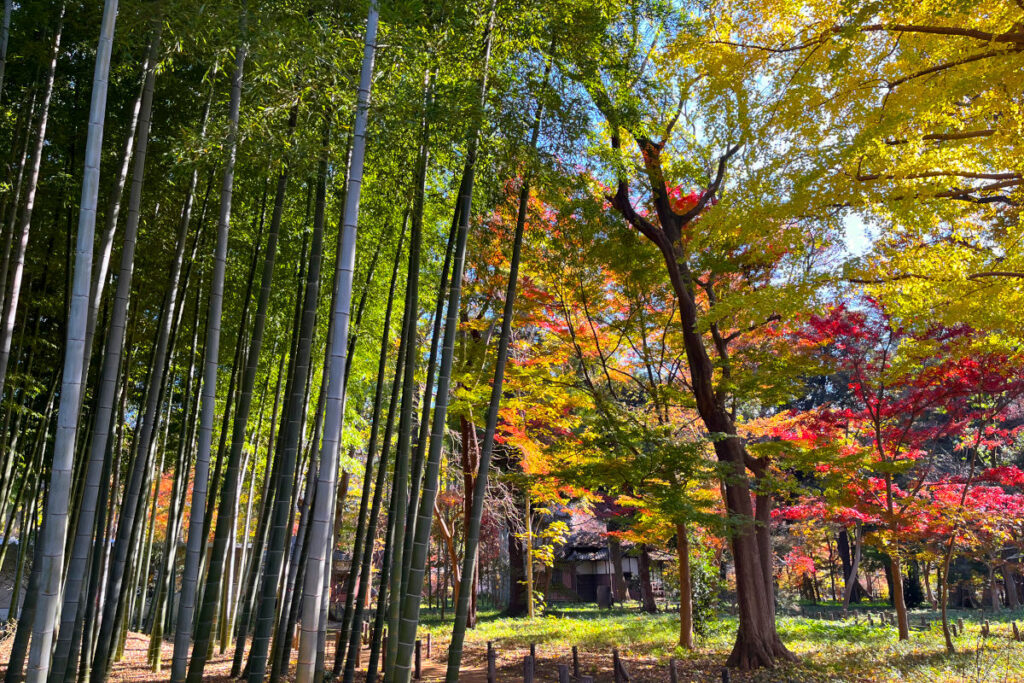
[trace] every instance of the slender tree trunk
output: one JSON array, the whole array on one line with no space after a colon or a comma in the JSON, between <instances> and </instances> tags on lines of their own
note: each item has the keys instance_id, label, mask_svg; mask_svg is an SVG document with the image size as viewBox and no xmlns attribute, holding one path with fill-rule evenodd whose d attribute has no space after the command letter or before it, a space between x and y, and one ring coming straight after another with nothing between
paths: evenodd
<instances>
[{"instance_id":1,"label":"slender tree trunk","mask_svg":"<svg viewBox=\"0 0 1024 683\"><path fill-rule=\"evenodd\" d=\"M140 217L139 210L144 177L150 126L157 54L154 42L147 57L147 67L139 113L142 130L136 142L136 164L130 192L128 217L117 288L103 366L97 406L93 416L93 435L85 477L86 481L81 512L73 548L68 584L65 590L61 632L54 660L54 676L67 678L69 661L72 667L77 659L72 653L71 635L82 626L77 621L84 617L79 608L82 592L81 580L85 575L91 549L97 499L101 485L101 473L109 444L109 437L118 377L133 275L135 250ZM178 236L178 252L172 269L180 272L185 242L186 218ZM82 379L88 372L83 369Z\"/></svg>"},{"instance_id":2,"label":"slender tree trunk","mask_svg":"<svg viewBox=\"0 0 1024 683\"><path fill-rule=\"evenodd\" d=\"M653 589L650 572L650 556L649 549L646 544L641 544L640 548L639 563L639 576L643 611L652 614L658 613L658 609L654 598Z\"/></svg>"},{"instance_id":3,"label":"slender tree trunk","mask_svg":"<svg viewBox=\"0 0 1024 683\"><path fill-rule=\"evenodd\" d=\"M370 434L366 449L364 476L349 574L346 585L345 610L342 621L342 630L332 672L334 677L341 675L346 659L346 647L353 652L359 647L361 634L355 625L361 623L362 603L366 600L361 587L369 581L369 569L363 566L364 546L372 548L375 534L370 526L369 517L375 523L379 507L383 485L374 490L373 512L370 511L370 495L373 488L374 461L379 435L381 412L386 379L387 360L391 327L391 322L398 271L404 239L404 229L399 237L393 264L385 313L372 412ZM386 470L386 463L382 460L377 470L382 471ZM356 595L357 580L360 588L358 606Z\"/></svg>"},{"instance_id":4,"label":"slender tree trunk","mask_svg":"<svg viewBox=\"0 0 1024 683\"><path fill-rule=\"evenodd\" d=\"M2 98L7 54L9 40L10 24L13 4L13 0L5 0L2 21L2 27L0 27L0 98Z\"/></svg>"},{"instance_id":5,"label":"slender tree trunk","mask_svg":"<svg viewBox=\"0 0 1024 683\"><path fill-rule=\"evenodd\" d=\"M857 576L862 553L863 541L863 528L859 523L857 526L855 540L855 549L849 572L845 579L845 583L843 601L844 610L848 609L853 595L859 587Z\"/></svg>"},{"instance_id":6,"label":"slender tree trunk","mask_svg":"<svg viewBox=\"0 0 1024 683\"><path fill-rule=\"evenodd\" d=\"M85 360L83 368L83 384L87 384L96 327L97 313L102 303L123 194L136 141L139 119L150 73L154 69L153 62L158 56L151 50L152 46L148 46L146 51L139 90L129 114L128 134L117 175L108 202L104 231L100 234L100 241L94 262L90 293L89 314L86 325L85 348ZM205 113L202 128L205 134Z\"/></svg>"},{"instance_id":7,"label":"slender tree trunk","mask_svg":"<svg viewBox=\"0 0 1024 683\"><path fill-rule=\"evenodd\" d=\"M277 615L279 585L282 579L287 543L292 531L288 524L291 513L297 460L302 441L304 419L307 404L312 338L314 334L322 255L322 235L310 254L300 321L295 327L298 333L292 362L289 392L285 407L285 423L278 440L278 469L272 522L252 646L249 654L248 679L251 683L261 683L266 673L269 646Z\"/></svg>"},{"instance_id":8,"label":"slender tree trunk","mask_svg":"<svg viewBox=\"0 0 1024 683\"><path fill-rule=\"evenodd\" d=\"M415 169L412 210L410 215L413 235L422 235L426 179L430 154L430 132L428 115L432 107L432 88L433 74L429 67L424 74L423 98L420 131L420 142ZM415 444L410 464L410 470L408 498L410 502L406 510L405 531L402 554L403 560L401 579L403 590L408 580L413 541L415 537L416 509L415 503L418 499L428 432L424 423L429 417L429 393L424 393L424 411L419 428L419 440ZM436 338L432 338L431 351L435 351L437 345ZM428 369L432 381L433 368ZM412 410L414 415L416 409L413 405ZM443 295L439 291L439 301ZM419 304L417 299L417 311Z\"/></svg>"},{"instance_id":9,"label":"slender tree trunk","mask_svg":"<svg viewBox=\"0 0 1024 683\"><path fill-rule=\"evenodd\" d=\"M32 142L32 124L34 120L38 91L37 87L33 85L24 116L23 139L12 190L5 194L5 203L4 222L0 227L5 234L3 256L0 262L0 307L5 317L7 314L7 291L14 234L17 221L24 178ZM9 423L5 420L5 428ZM8 453L14 450L10 447ZM12 140L17 139L17 134Z\"/></svg>"},{"instance_id":10,"label":"slender tree trunk","mask_svg":"<svg viewBox=\"0 0 1024 683\"><path fill-rule=\"evenodd\" d=\"M7 664L7 670L5 676L5 683L20 683L25 680L23 673L26 655L29 644L30 628L35 621L37 600L40 593L39 589L40 573L36 568L40 566L42 560L43 546L38 540L39 533L36 539L33 555L33 568L26 591L26 596L20 615L20 627L16 631ZM40 530L45 534L45 528Z\"/></svg>"},{"instance_id":11,"label":"slender tree trunk","mask_svg":"<svg viewBox=\"0 0 1024 683\"><path fill-rule=\"evenodd\" d=\"M148 655L150 664L155 673L161 670L161 649L164 633L164 626L168 612L168 602L173 600L173 576L177 553L177 546L181 528L189 471L191 448L191 433L186 430L179 438L177 446L175 478L168 513L168 519L165 535L163 561L157 578L156 595L152 612L150 645ZM199 333L199 303L202 292L197 292L192 329L193 333L189 354L189 365L187 369L181 415L185 424L190 424L194 415L194 405L196 356L194 350L198 347Z\"/></svg>"},{"instance_id":12,"label":"slender tree trunk","mask_svg":"<svg viewBox=\"0 0 1024 683\"><path fill-rule=\"evenodd\" d=\"M693 624L692 585L690 568L689 545L688 532L685 524L679 522L676 526L678 561L679 565L680 597L679 611L680 621L680 631L679 646L689 650L693 649Z\"/></svg>"},{"instance_id":13,"label":"slender tree trunk","mask_svg":"<svg viewBox=\"0 0 1024 683\"><path fill-rule=\"evenodd\" d=\"M892 579L892 594L893 602L896 614L899 637L900 640L909 640L909 622L904 595L903 580L902 570L898 552L894 549L890 554L890 567Z\"/></svg>"},{"instance_id":14,"label":"slender tree trunk","mask_svg":"<svg viewBox=\"0 0 1024 683\"><path fill-rule=\"evenodd\" d=\"M308 587L311 554L319 551L310 544L316 540L315 531L317 516L325 507L330 511L330 500L325 504L321 497L326 496L333 501L333 491L327 492L320 484L324 467L337 467L337 447L333 455L328 455L324 450L317 459L320 425L324 425L324 449L328 447L327 441L340 437L341 421L332 427L330 420L332 393L331 381L344 375L345 359L344 353L339 359L332 354L325 361L324 374L321 384L320 402L323 413L318 408L313 431L310 464L303 515L295 545L297 557L293 561L293 572L289 590L282 596L281 621L275 643L277 656L272 664L271 679L276 680L281 669L287 673L289 655L292 649L290 635L294 630L299 608L298 594L300 581ZM328 167L329 123L325 122L323 145L317 173L314 218L314 250L322 250L326 205L326 188ZM347 340L347 318L341 321L336 317L329 322L328 348L335 348L334 342L338 340L338 322L345 323L341 339ZM303 634L309 629L316 633L319 620L319 606L315 617L307 613L303 597ZM346 262L347 244L343 244L338 256L338 264L354 265L354 261ZM297 673L301 676L303 662L300 655ZM349 298L351 293L351 272L349 272ZM340 361L341 365L335 373L335 361Z\"/></svg>"},{"instance_id":15,"label":"slender tree trunk","mask_svg":"<svg viewBox=\"0 0 1024 683\"><path fill-rule=\"evenodd\" d=\"M409 500L410 452L415 393L416 389L415 374L417 353L416 324L418 316L418 271L421 241L419 233L414 223L411 230L403 329L403 337L407 338L404 351L402 396L392 489L392 507L394 511L389 517L393 569L388 576L390 600L388 608L388 625L390 637L384 654L384 672L387 680L392 680L398 647L397 635L402 615L401 594L402 596L405 538L410 531L407 524L409 507L414 504Z\"/></svg>"},{"instance_id":16,"label":"slender tree trunk","mask_svg":"<svg viewBox=\"0 0 1024 683\"><path fill-rule=\"evenodd\" d=\"M304 583L302 614L302 624L296 680L300 683L309 683L315 676L325 572L329 566L328 556L333 546L333 530L330 518L336 483L339 442L343 422L345 393L344 376L346 367L349 318L356 248L358 218L364 159L366 129L376 43L378 13L376 0L371 0L366 29L364 56L360 77L352 151L344 211L342 250L334 297L333 324L335 332L329 352L330 377L328 381L324 423L324 441L312 519L308 569ZM318 221L322 222L323 206L318 206ZM322 205L322 198L318 197L318 205Z\"/></svg>"},{"instance_id":17,"label":"slender tree trunk","mask_svg":"<svg viewBox=\"0 0 1024 683\"><path fill-rule=\"evenodd\" d=\"M196 459L186 557L176 628L171 677L172 683L178 683L186 679L186 663L198 582L200 557L206 546L204 531L206 495L209 483L209 465L213 431L224 286L234 178L243 73L246 56L245 40L237 48L229 107L229 128L226 141L227 155L221 190L217 239L206 329L206 350L201 404L198 451ZM192 666L200 678L206 655L206 642L194 649ZM243 12L242 23L243 35L245 28L245 16Z\"/></svg>"},{"instance_id":18,"label":"slender tree trunk","mask_svg":"<svg viewBox=\"0 0 1024 683\"><path fill-rule=\"evenodd\" d=\"M397 353L383 440L374 489L373 500L367 524L366 539L361 556L359 597L354 609L348 654L345 664L343 683L353 683L360 634L354 625L362 622L362 612L368 601L372 576L371 570L378 517L386 484L387 468L397 409L400 402L400 384L404 372L405 350L409 337L405 320ZM380 649L380 638L388 585L386 578L390 569L391 559L391 543L390 530L394 516L395 503L393 499L389 505L388 520L388 529L385 534L385 546L382 559L379 589L371 642L371 651L367 668L366 683L371 683L375 680ZM401 249L396 250L396 264L400 256ZM392 283L392 300L394 285L394 277Z\"/></svg>"},{"instance_id":19,"label":"slender tree trunk","mask_svg":"<svg viewBox=\"0 0 1024 683\"><path fill-rule=\"evenodd\" d=\"M148 467L149 443L160 406L158 383L152 380L160 377L157 367L163 367L163 357L156 348L153 358L153 366L150 376L148 400L150 404L141 426L137 442L136 456L131 477L125 490L122 512L118 525L118 538L108 579L107 596L93 670L93 677L103 676L108 665L114 624L119 605L116 596L121 593L121 586L136 521L136 509ZM130 261L122 255L122 278L127 280L123 292L119 281L118 294L124 296L124 302L130 293L130 275L133 265L134 249L140 214L140 204L145 168L156 67L159 51L160 37L159 28L150 45L149 69L147 73L145 90L139 122L140 130L136 142L135 163L129 200L129 212L126 226L125 245L131 245ZM163 314L171 318L165 303ZM94 437L94 454L97 448Z\"/></svg>"},{"instance_id":20,"label":"slender tree trunk","mask_svg":"<svg viewBox=\"0 0 1024 683\"><path fill-rule=\"evenodd\" d=\"M3 393L10 358L12 342L25 263L26 254L46 137L47 126L59 53L65 14L65 4L62 0L59 6L56 29L54 35L38 127L36 142L33 150L32 161L27 180L26 202L21 218L13 271L4 304L2 327L0 327L0 397ZM17 203L12 210L17 211Z\"/></svg>"},{"instance_id":21,"label":"slender tree trunk","mask_svg":"<svg viewBox=\"0 0 1024 683\"><path fill-rule=\"evenodd\" d=\"M116 400L117 408L112 417L116 430L114 448L103 459L100 481L112 481L109 487L101 486L97 503L96 534L91 553L88 585L83 588L84 615L82 622L81 647L76 646L72 641L72 657L81 655L80 673L69 661L65 675L65 683L90 680L99 629L97 615L102 613L101 601L110 554L110 542L113 536L113 509L119 488L124 419L128 389L135 352L134 346L137 318L130 313L132 322L124 352L125 360Z\"/></svg>"},{"instance_id":22,"label":"slender tree trunk","mask_svg":"<svg viewBox=\"0 0 1024 683\"><path fill-rule=\"evenodd\" d=\"M473 184L481 115L486 101L494 12L492 5L485 35L482 74L479 87L479 114L470 134L464 173L465 179L463 194L461 198L462 210L454 261L435 405L429 455L425 465L408 581L404 594L393 598L400 601L402 618L397 634L398 648L392 680L396 683L409 683L412 672L412 654L418 626L420 602L434 507L438 489L441 455L446 426L455 338L458 332L459 316L466 245L471 212ZM468 589L462 592L468 614ZM462 575L471 582L472 565L469 572ZM473 555L467 552L467 562L472 563Z\"/></svg>"},{"instance_id":23,"label":"slender tree trunk","mask_svg":"<svg viewBox=\"0 0 1024 683\"><path fill-rule=\"evenodd\" d=\"M261 568L264 561L264 551L267 541L273 504L274 488L270 485L277 480L278 461L273 458L275 435L281 400L282 379L285 375L284 354L279 364L274 394L275 398L271 416L270 432L267 443L266 461L268 471L264 477L257 527L254 539L254 545L246 572L246 581L245 596L242 602L243 609L237 628L236 643L231 672L232 678L238 678L242 672L242 665L245 649L245 642L250 630ZM278 191L283 193L282 187L279 183Z\"/></svg>"},{"instance_id":24,"label":"slender tree trunk","mask_svg":"<svg viewBox=\"0 0 1024 683\"><path fill-rule=\"evenodd\" d=\"M523 237L528 208L530 185L528 178L524 178L520 193L509 274L502 317L502 322L487 419L474 486L472 507L466 522L464 561L461 572L462 577L469 577L469 587L464 587L457 597L456 614L449 651L446 679L449 683L458 683L466 627L471 625L470 612L471 593L475 596L471 580L478 570L477 564L480 530L500 405L511 334ZM531 149L536 149L542 115L542 107L538 105L530 141ZM464 205L464 210L468 216L471 201L467 200ZM545 71L545 83L550 72L550 63Z\"/></svg>"}]
</instances>

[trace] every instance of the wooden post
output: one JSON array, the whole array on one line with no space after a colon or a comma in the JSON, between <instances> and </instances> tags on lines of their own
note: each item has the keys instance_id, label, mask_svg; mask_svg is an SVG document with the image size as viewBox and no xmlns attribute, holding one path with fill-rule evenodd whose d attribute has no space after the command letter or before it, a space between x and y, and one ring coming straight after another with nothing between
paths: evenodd
<instances>
[{"instance_id":1,"label":"wooden post","mask_svg":"<svg viewBox=\"0 0 1024 683\"><path fill-rule=\"evenodd\" d=\"M730 681L729 672L727 668L722 668L721 675L722 683L729 683Z\"/></svg>"},{"instance_id":2,"label":"wooden post","mask_svg":"<svg viewBox=\"0 0 1024 683\"><path fill-rule=\"evenodd\" d=\"M536 660L536 644L531 642L530 647L530 656L535 662Z\"/></svg>"},{"instance_id":3,"label":"wooden post","mask_svg":"<svg viewBox=\"0 0 1024 683\"><path fill-rule=\"evenodd\" d=\"M964 623L962 618L958 618L956 624L958 633L961 635L965 634L964 633Z\"/></svg>"},{"instance_id":4,"label":"wooden post","mask_svg":"<svg viewBox=\"0 0 1024 683\"><path fill-rule=\"evenodd\" d=\"M574 645L572 648L573 676L577 681L580 679L580 673L578 652L578 648Z\"/></svg>"},{"instance_id":5,"label":"wooden post","mask_svg":"<svg viewBox=\"0 0 1024 683\"><path fill-rule=\"evenodd\" d=\"M487 646L487 679L488 683L496 683L496 655L491 641L488 641Z\"/></svg>"},{"instance_id":6,"label":"wooden post","mask_svg":"<svg viewBox=\"0 0 1024 683\"><path fill-rule=\"evenodd\" d=\"M1012 632L1014 641L1021 642L1021 633L1015 621L1011 622Z\"/></svg>"},{"instance_id":7,"label":"wooden post","mask_svg":"<svg viewBox=\"0 0 1024 683\"><path fill-rule=\"evenodd\" d=\"M432 650L432 640L431 633L428 632L426 635L426 658L429 660L432 656L431 652Z\"/></svg>"},{"instance_id":8,"label":"wooden post","mask_svg":"<svg viewBox=\"0 0 1024 683\"><path fill-rule=\"evenodd\" d=\"M559 683L569 683L570 679L569 674L569 669L568 665L563 664L559 664L558 669Z\"/></svg>"},{"instance_id":9,"label":"wooden post","mask_svg":"<svg viewBox=\"0 0 1024 683\"><path fill-rule=\"evenodd\" d=\"M613 672L615 683L628 683L631 679L625 667L620 658L617 648L613 648Z\"/></svg>"},{"instance_id":10,"label":"wooden post","mask_svg":"<svg viewBox=\"0 0 1024 683\"><path fill-rule=\"evenodd\" d=\"M528 655L529 656L524 657L523 665L524 675L523 679L524 683L534 683L534 661L532 657Z\"/></svg>"},{"instance_id":11,"label":"wooden post","mask_svg":"<svg viewBox=\"0 0 1024 683\"><path fill-rule=\"evenodd\" d=\"M418 680L421 678L421 647L422 641L418 638L415 642L414 661L414 678Z\"/></svg>"},{"instance_id":12,"label":"wooden post","mask_svg":"<svg viewBox=\"0 0 1024 683\"><path fill-rule=\"evenodd\" d=\"M678 683L678 675L676 667L676 662L675 658L670 658L669 665L669 673L670 683Z\"/></svg>"},{"instance_id":13,"label":"wooden post","mask_svg":"<svg viewBox=\"0 0 1024 683\"><path fill-rule=\"evenodd\" d=\"M983 623L981 633L983 637L988 637L990 632L990 625L987 619Z\"/></svg>"}]
</instances>

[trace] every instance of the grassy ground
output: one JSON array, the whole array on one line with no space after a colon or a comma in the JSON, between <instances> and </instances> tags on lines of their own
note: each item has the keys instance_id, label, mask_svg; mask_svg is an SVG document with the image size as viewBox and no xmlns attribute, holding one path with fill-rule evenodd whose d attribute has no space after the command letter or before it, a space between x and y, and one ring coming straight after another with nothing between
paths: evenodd
<instances>
[{"instance_id":1,"label":"grassy ground","mask_svg":"<svg viewBox=\"0 0 1024 683\"><path fill-rule=\"evenodd\" d=\"M868 626L863 616L859 622L815 617L837 611L833 606L801 608L805 615L778 617L779 631L788 648L800 657L800 663L748 674L731 671L730 682L900 681L997 683L1024 680L1024 644L1012 641L1010 621L1024 622L1024 612L997 614L973 612L953 613L952 619L963 618L967 633L955 639L959 654L946 656L939 627L920 631L920 618L936 619L935 612L913 612L914 629L908 642L899 643L893 626ZM498 679L503 683L523 681L522 664L531 643L536 645L538 660L536 682L558 680L558 664L571 664L571 647L578 646L582 675L594 676L596 683L611 683L611 649L617 646L634 683L664 683L669 680L667 665L670 657L678 658L679 681L721 681L721 670L735 637L736 619L725 615L712 625L707 635L698 639L696 651L688 652L676 648L678 621L673 613L646 615L628 607L602 612L590 606L557 609L533 620L500 618L496 612L482 612L478 627L467 635L462 683L484 683L486 643L493 640L498 656ZM161 683L166 681L173 647L170 641L164 642L164 672L151 673L144 662L148 641L144 635L131 633L123 662L116 664L108 680L114 683ZM421 638L431 634L433 657L424 662L424 683L443 679L444 661L451 624L450 615L442 621L436 612L424 611ZM230 653L215 654L207 668L205 681L229 683ZM0 677L5 670L11 642L0 638ZM981 638L981 622L989 618L991 637ZM333 662L333 638L328 639L327 662Z\"/></svg>"},{"instance_id":2,"label":"grassy ground","mask_svg":"<svg viewBox=\"0 0 1024 683\"><path fill-rule=\"evenodd\" d=\"M915 628L908 642L899 643L894 626L867 625L863 616L857 625L852 618L832 620L815 618L838 608L827 606L803 609L806 615L778 617L781 639L801 660L773 671L742 675L732 671L731 681L958 681L1024 681L1024 644L1012 641L1010 621L1015 619L1020 627L1024 612L995 614L975 612L952 613L952 621L963 617L967 633L954 639L959 653L946 656L939 624L934 621L929 630L920 630L921 616L930 621L939 618L935 612L916 611L911 614ZM611 648L617 647L634 681L668 681L667 667L670 656L677 658L680 681L718 681L735 636L736 618L724 616L713 624L692 653L677 648L678 620L674 614L645 615L628 608L600 611L592 607L558 608L535 620L502 618L493 612L482 612L478 627L467 636L467 660L479 664L488 640L495 643L504 680L521 680L522 659L529 651L529 644L536 644L539 663L537 680L557 680L557 664L570 664L572 645L579 647L583 674L610 681ZM451 621L428 612L422 631L431 633L436 658L445 651ZM981 638L981 621L990 619L991 637Z\"/></svg>"}]
</instances>

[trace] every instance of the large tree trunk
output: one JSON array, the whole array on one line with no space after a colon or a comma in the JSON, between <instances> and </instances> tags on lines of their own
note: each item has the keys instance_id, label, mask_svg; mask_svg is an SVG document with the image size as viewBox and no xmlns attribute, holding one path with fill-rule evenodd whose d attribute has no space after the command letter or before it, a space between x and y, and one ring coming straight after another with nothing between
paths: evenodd
<instances>
[{"instance_id":1,"label":"large tree trunk","mask_svg":"<svg viewBox=\"0 0 1024 683\"><path fill-rule=\"evenodd\" d=\"M34 683L45 682L49 671L53 633L59 617L61 582L64 561L74 452L83 390L83 365L86 354L85 336L89 305L94 233L111 51L117 11L117 0L106 0L95 64L86 147L70 314L68 322L61 395L46 515L42 540L40 592L29 659L28 680ZM78 596L81 592L81 580L86 571L83 562L77 573L69 574L68 591ZM78 607L76 602L69 615L73 623ZM55 671L55 677L63 678L64 670ZM87 523L90 534L94 520L90 518ZM122 340L113 342L120 351Z\"/></svg>"},{"instance_id":2,"label":"large tree trunk","mask_svg":"<svg viewBox=\"0 0 1024 683\"><path fill-rule=\"evenodd\" d=\"M507 540L509 559L509 601L504 613L507 617L521 617L527 614L528 610L525 586L525 550L523 541L518 537L510 519L507 524Z\"/></svg>"},{"instance_id":3,"label":"large tree trunk","mask_svg":"<svg viewBox=\"0 0 1024 683\"><path fill-rule=\"evenodd\" d=\"M739 437L727 403L727 393L716 382L716 368L700 331L700 315L693 290L693 278L681 246L681 228L694 216L676 214L670 206L664 185L659 146L640 136L637 141L644 158L660 226L656 226L632 208L627 180L620 178L612 204L632 226L657 245L662 254L679 307L683 339L690 375L690 387L701 419L708 432L723 435L713 442L717 458L728 470L722 486L728 515L734 526L730 541L735 561L739 623L736 642L726 665L743 669L774 666L778 659L791 660L796 659L783 645L775 627L773 575L769 531L771 495L758 495L755 509L748 470L753 471L755 480L766 476L766 464L750 456ZM728 156L735 152L735 147L720 162L715 188L721 179ZM617 130L613 131L612 146L617 150L621 143Z\"/></svg>"}]
</instances>

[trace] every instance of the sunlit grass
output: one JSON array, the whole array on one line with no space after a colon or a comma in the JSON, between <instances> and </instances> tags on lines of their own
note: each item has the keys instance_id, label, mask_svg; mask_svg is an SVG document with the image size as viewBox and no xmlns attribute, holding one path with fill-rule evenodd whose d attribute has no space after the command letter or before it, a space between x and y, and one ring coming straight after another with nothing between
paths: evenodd
<instances>
[{"instance_id":1,"label":"sunlit grass","mask_svg":"<svg viewBox=\"0 0 1024 683\"><path fill-rule=\"evenodd\" d=\"M914 629L908 642L899 643L895 627L867 624L862 616L858 625L851 618L844 620L817 619L806 616L779 616L778 625L783 642L800 658L799 664L747 676L733 674L732 680L855 681L920 681L928 683L962 681L1024 681L1024 644L1012 641L1010 620L1024 621L1024 612L1002 612L997 615L966 612L953 614L952 619L964 618L967 633L956 638L957 654L947 656L936 613L920 611L912 614ZM558 608L534 619L502 617L495 612L481 612L478 627L467 635L467 648L481 651L490 640L501 650L526 649L533 642L541 653L566 653L575 645L582 651L606 653L617 646L624 658L667 663L669 657L680 659L685 670L717 673L732 647L736 626L735 617L723 616L710 625L706 637L698 638L696 651L689 652L677 647L678 619L674 613L647 615L633 609L599 610L593 607ZM430 632L441 653L450 632L450 617L442 622L436 613L429 613L424 620L423 632ZM990 638L981 637L981 621L987 617L992 625ZM920 630L921 616L933 622L928 630Z\"/></svg>"}]
</instances>

